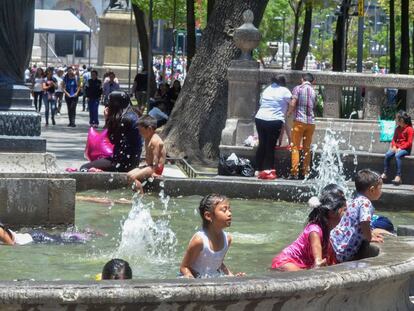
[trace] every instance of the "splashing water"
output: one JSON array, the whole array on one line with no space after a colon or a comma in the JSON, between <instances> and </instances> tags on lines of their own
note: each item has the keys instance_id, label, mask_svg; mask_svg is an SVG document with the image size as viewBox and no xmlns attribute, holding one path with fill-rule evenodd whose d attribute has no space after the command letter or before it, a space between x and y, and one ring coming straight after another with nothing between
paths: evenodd
<instances>
[{"instance_id":1,"label":"splashing water","mask_svg":"<svg viewBox=\"0 0 414 311\"><path fill-rule=\"evenodd\" d=\"M155 221L152 217L150 212L154 207L154 202L144 203L141 195L135 195L133 199L133 204L128 216L122 226L121 240L118 248L114 255L117 257L128 258L134 263L138 264L149 261L153 262L162 263L168 262L171 258L175 256L177 241L175 233L170 228L170 214L168 210L169 196L165 197L162 190L160 194L161 203L163 204L163 213L159 219Z\"/></svg>"},{"instance_id":2,"label":"splashing water","mask_svg":"<svg viewBox=\"0 0 414 311\"><path fill-rule=\"evenodd\" d=\"M345 143L345 140L339 137L336 132L328 128L326 130L324 140L322 146L322 151L319 162L315 169L317 176L312 182L313 194L318 195L325 186L332 183L336 184L343 188L346 196L349 197L352 191L348 189L346 177L345 178L343 163L341 159L340 146L341 143ZM318 145L314 145L312 150L314 155ZM356 155L354 159L354 165L356 162ZM349 146L352 150L356 150L351 146Z\"/></svg>"}]
</instances>

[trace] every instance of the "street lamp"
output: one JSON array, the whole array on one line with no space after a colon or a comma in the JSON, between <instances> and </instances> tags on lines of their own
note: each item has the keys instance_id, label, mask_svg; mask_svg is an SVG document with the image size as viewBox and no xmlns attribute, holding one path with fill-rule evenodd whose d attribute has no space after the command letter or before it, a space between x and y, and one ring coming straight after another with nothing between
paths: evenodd
<instances>
[{"instance_id":1,"label":"street lamp","mask_svg":"<svg viewBox=\"0 0 414 311\"><path fill-rule=\"evenodd\" d=\"M286 12L282 11L282 16L274 17L274 20L280 21L281 19L282 23L282 69L284 69L285 55L285 50L284 46L285 40L285 22L286 18L285 13Z\"/></svg>"}]
</instances>

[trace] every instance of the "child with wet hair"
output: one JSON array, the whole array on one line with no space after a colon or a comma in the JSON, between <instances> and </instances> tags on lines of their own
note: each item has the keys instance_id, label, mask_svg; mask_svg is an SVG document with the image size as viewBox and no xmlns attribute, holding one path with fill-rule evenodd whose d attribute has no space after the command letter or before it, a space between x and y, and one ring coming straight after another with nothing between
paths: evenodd
<instances>
[{"instance_id":1,"label":"child with wet hair","mask_svg":"<svg viewBox=\"0 0 414 311\"><path fill-rule=\"evenodd\" d=\"M128 262L122 259L111 259L111 260L107 262L104 266L102 271L102 275L101 279L104 280L119 280L132 279L132 271L130 266Z\"/></svg>"},{"instance_id":2,"label":"child with wet hair","mask_svg":"<svg viewBox=\"0 0 414 311\"><path fill-rule=\"evenodd\" d=\"M296 271L304 269L309 269L332 264L336 262L331 260L329 240L329 233L338 223L341 217L343 211L346 207L346 199L343 191L336 185L332 184L325 187L321 192L320 198L312 197L308 203L312 210L308 217L307 224L302 232L296 240L273 259L271 268L283 271Z\"/></svg>"},{"instance_id":3,"label":"child with wet hair","mask_svg":"<svg viewBox=\"0 0 414 311\"><path fill-rule=\"evenodd\" d=\"M330 233L330 240L336 258L338 262L342 262L357 259L357 255L363 243L378 242L383 242L382 236L372 231L370 226L374 211L371 201L380 199L382 191L382 181L381 176L377 173L368 169L363 169L357 172L355 179L356 196L348 205L346 210L339 223Z\"/></svg>"},{"instance_id":4,"label":"child with wet hair","mask_svg":"<svg viewBox=\"0 0 414 311\"><path fill-rule=\"evenodd\" d=\"M203 224L203 228L193 236L186 251L180 267L180 271L183 276L187 278L203 278L214 277L222 275L232 276L233 274L224 263L224 258L232 242L232 236L224 232L223 229L231 226L232 216L229 200L225 196L217 194L211 194L204 197L200 202L199 209ZM242 273L238 273L237 276L245 275Z\"/></svg>"}]
</instances>

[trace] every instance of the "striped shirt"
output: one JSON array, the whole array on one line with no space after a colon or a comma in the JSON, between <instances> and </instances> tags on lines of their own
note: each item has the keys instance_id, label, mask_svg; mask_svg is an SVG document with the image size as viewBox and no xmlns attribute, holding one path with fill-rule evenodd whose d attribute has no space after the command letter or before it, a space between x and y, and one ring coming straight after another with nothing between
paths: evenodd
<instances>
[{"instance_id":1,"label":"striped shirt","mask_svg":"<svg viewBox=\"0 0 414 311\"><path fill-rule=\"evenodd\" d=\"M314 90L310 82L305 81L304 83L295 87L292 92L292 98L297 99L296 111L295 116L295 120L307 124L315 124L314 109L316 102L316 95Z\"/></svg>"}]
</instances>

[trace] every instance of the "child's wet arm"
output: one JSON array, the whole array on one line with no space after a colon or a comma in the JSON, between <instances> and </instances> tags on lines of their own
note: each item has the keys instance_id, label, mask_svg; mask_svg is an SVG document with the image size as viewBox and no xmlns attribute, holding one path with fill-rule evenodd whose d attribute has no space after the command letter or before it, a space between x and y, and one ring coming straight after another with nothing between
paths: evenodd
<instances>
[{"instance_id":1,"label":"child's wet arm","mask_svg":"<svg viewBox=\"0 0 414 311\"><path fill-rule=\"evenodd\" d=\"M360 224L363 236L366 241L370 242L372 239L372 233L370 225L370 221L361 221Z\"/></svg>"},{"instance_id":2,"label":"child's wet arm","mask_svg":"<svg viewBox=\"0 0 414 311\"><path fill-rule=\"evenodd\" d=\"M233 274L230 270L224 263L225 262L223 262L220 267L220 270L226 275L233 276Z\"/></svg>"},{"instance_id":3,"label":"child's wet arm","mask_svg":"<svg viewBox=\"0 0 414 311\"><path fill-rule=\"evenodd\" d=\"M196 237L194 237L190 242L188 247L185 253L184 257L180 266L180 271L183 275L184 277L193 278L194 278L194 276L191 270L191 267L199 255L201 251L203 246L203 242L200 238Z\"/></svg>"},{"instance_id":4,"label":"child's wet arm","mask_svg":"<svg viewBox=\"0 0 414 311\"><path fill-rule=\"evenodd\" d=\"M309 235L309 240L311 247L312 254L314 259L315 265L319 265L322 261L322 246L321 239L317 232L311 232Z\"/></svg>"}]
</instances>

